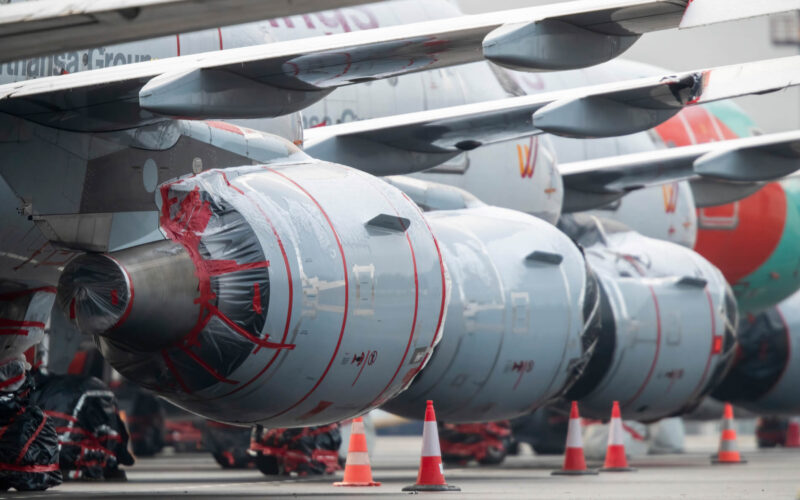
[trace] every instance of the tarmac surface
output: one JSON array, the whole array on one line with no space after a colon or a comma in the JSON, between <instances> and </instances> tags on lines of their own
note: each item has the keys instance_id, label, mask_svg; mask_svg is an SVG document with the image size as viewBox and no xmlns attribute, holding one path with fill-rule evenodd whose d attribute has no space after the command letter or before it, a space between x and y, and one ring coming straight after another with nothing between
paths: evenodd
<instances>
[{"instance_id":1,"label":"tarmac surface","mask_svg":"<svg viewBox=\"0 0 800 500\"><path fill-rule=\"evenodd\" d=\"M462 488L461 493L420 493L426 495L476 498L621 499L794 499L800 487L800 450L755 450L752 436L740 436L740 446L748 461L747 465L713 466L709 464L709 453L715 449L716 437L687 437L687 454L648 456L630 460L639 471L630 473L604 473L598 476L568 477L551 476L550 471L561 466L561 456L536 457L529 454L509 458L503 465L494 467L445 468L447 481ZM400 492L402 487L415 483L421 439L408 437L379 437L372 461L375 480L384 482L380 488L337 488L330 484L342 475L311 478L285 478L266 477L256 470L221 470L208 454L167 454L154 458L138 460L135 466L127 469L128 481L121 483L67 483L50 491L24 494L13 492L0 494L0 498L122 498L199 499L222 498L298 498L303 499L367 497L406 498L409 494Z\"/></svg>"}]
</instances>

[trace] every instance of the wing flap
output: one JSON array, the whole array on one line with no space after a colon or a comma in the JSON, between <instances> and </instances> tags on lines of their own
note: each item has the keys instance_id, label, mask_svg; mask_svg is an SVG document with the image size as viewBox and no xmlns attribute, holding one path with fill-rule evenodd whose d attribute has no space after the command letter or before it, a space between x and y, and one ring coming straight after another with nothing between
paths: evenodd
<instances>
[{"instance_id":1,"label":"wing flap","mask_svg":"<svg viewBox=\"0 0 800 500\"><path fill-rule=\"evenodd\" d=\"M259 91L266 97L292 103L282 109L294 110L325 95L325 91L344 85L491 58L491 53L484 53L484 41L489 34L505 25L529 24L538 22L567 24L573 28L609 36L608 24L625 12L620 22L637 22L638 30L676 27L675 15L665 13L665 8L672 12L686 5L687 0L581 0L570 2L311 38L152 61L85 72L37 79L0 87L0 111L70 130L98 131L132 127L153 122L155 114L175 115L178 110L183 118L250 118L256 114L252 107L236 105L237 92L243 92L252 99L258 99ZM525 52L542 51L538 58L550 58L550 63L525 67L529 69L547 69L564 57L563 32L556 29L546 33L524 31L492 42L492 50ZM601 51L588 59L579 54L593 52L587 42L570 49L577 66L602 62L616 56L619 47ZM193 75L195 86L190 98L201 105L186 106L187 97L179 92L187 75ZM219 72L232 74L229 83L213 76ZM141 97L139 92L151 79L153 83ZM186 0L170 0L176 3L193 3ZM5 8L0 8L0 19Z\"/></svg>"},{"instance_id":2,"label":"wing flap","mask_svg":"<svg viewBox=\"0 0 800 500\"><path fill-rule=\"evenodd\" d=\"M698 190L705 189L705 195L701 201L705 205L721 199L727 200L752 193L754 184L781 178L800 169L800 130L747 138L587 161L560 165L559 169L564 179L565 193L565 211L576 211L596 208L632 190L683 180L697 181ZM714 184L732 188L711 189Z\"/></svg>"},{"instance_id":3,"label":"wing flap","mask_svg":"<svg viewBox=\"0 0 800 500\"><path fill-rule=\"evenodd\" d=\"M630 134L650 129L673 116L684 107L740 94L742 87L731 87L731 92L716 91L711 99L702 92L703 75L710 75L724 87L725 79L716 77L715 69L661 78L651 78L512 98L361 121L305 130L305 146L308 153L318 158L346 164L377 175L408 173L432 167L458 154L481 146L546 132L585 137L605 137ZM772 61L765 61L719 68L722 73L745 75L760 72L765 66L776 71L764 75L762 86L751 85L747 90L757 93L800 83L800 55ZM616 171L602 170L586 175L586 185L612 186L601 190L619 192L625 187L613 187ZM657 160L669 165L667 170L679 176L687 174L673 168L671 162L684 160L664 157ZM648 177L649 166L636 171L639 176Z\"/></svg>"},{"instance_id":4,"label":"wing flap","mask_svg":"<svg viewBox=\"0 0 800 500\"><path fill-rule=\"evenodd\" d=\"M22 2L0 7L0 62L10 61L53 53L119 43L177 33L224 26L258 20L299 14L366 3L373 0L114 0L41 0L34 2Z\"/></svg>"}]
</instances>

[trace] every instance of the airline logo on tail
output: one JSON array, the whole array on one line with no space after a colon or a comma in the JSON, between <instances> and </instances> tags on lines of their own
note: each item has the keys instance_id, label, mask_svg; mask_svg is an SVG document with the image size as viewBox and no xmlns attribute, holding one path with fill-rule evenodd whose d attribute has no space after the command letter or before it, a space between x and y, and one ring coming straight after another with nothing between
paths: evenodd
<instances>
[{"instance_id":1,"label":"airline logo on tail","mask_svg":"<svg viewBox=\"0 0 800 500\"><path fill-rule=\"evenodd\" d=\"M539 142L538 137L530 137L529 145L516 145L517 150L520 174L522 178L532 178L534 174L539 150Z\"/></svg>"},{"instance_id":2,"label":"airline logo on tail","mask_svg":"<svg viewBox=\"0 0 800 500\"><path fill-rule=\"evenodd\" d=\"M678 185L675 183L662 186L662 191L663 199L664 203L665 213L675 213L677 208L679 189Z\"/></svg>"}]
</instances>

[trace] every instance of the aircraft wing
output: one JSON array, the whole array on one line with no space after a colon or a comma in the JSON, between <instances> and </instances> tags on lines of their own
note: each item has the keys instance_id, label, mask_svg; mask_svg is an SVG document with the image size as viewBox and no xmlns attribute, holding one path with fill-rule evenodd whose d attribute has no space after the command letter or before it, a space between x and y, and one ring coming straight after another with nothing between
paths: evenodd
<instances>
[{"instance_id":1,"label":"aircraft wing","mask_svg":"<svg viewBox=\"0 0 800 500\"><path fill-rule=\"evenodd\" d=\"M0 6L0 62L10 61L48 54L100 46L216 27L366 3L372 0L121 0L38 0Z\"/></svg>"},{"instance_id":2,"label":"aircraft wing","mask_svg":"<svg viewBox=\"0 0 800 500\"><path fill-rule=\"evenodd\" d=\"M579 137L603 137L625 135L650 129L669 119L687 106L749 94L770 92L800 84L800 55L671 75L498 100L309 129L304 132L305 151L315 157L349 165L377 175L389 175L424 170L481 145L510 140L544 132Z\"/></svg>"},{"instance_id":3,"label":"aircraft wing","mask_svg":"<svg viewBox=\"0 0 800 500\"><path fill-rule=\"evenodd\" d=\"M784 177L800 169L800 131L787 132L705 144L564 164L558 166L564 181L565 193L564 210L570 212L586 210L599 207L621 197L626 193L638 189L678 181L691 180L698 195L698 206L717 205L734 201L751 193L762 183Z\"/></svg>"},{"instance_id":4,"label":"aircraft wing","mask_svg":"<svg viewBox=\"0 0 800 500\"><path fill-rule=\"evenodd\" d=\"M115 130L149 124L166 117L201 118L262 118L295 112L324 97L339 86L479 60L484 57L499 64L530 69L570 69L604 62L624 52L642 33L678 26L689 0L581 0L577 1L312 38L158 60L79 73L37 79L0 86L0 111L64 129L86 131ZM709 24L716 20L712 12L704 20ZM750 0L728 0L731 4L746 3Z\"/></svg>"}]
</instances>

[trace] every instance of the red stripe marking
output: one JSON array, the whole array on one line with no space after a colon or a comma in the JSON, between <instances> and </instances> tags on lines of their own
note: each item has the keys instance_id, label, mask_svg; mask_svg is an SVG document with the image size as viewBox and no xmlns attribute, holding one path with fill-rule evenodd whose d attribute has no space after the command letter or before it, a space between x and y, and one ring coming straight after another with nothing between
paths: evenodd
<instances>
[{"instance_id":1,"label":"red stripe marking","mask_svg":"<svg viewBox=\"0 0 800 500\"><path fill-rule=\"evenodd\" d=\"M252 303L253 309L257 314L261 315L263 312L261 300L260 286L258 282L255 282L253 288L254 288L253 292L253 296Z\"/></svg>"},{"instance_id":2,"label":"red stripe marking","mask_svg":"<svg viewBox=\"0 0 800 500\"><path fill-rule=\"evenodd\" d=\"M161 353L167 367L183 390L188 394L191 394L192 392L188 387L180 376L174 364L166 350L162 350Z\"/></svg>"},{"instance_id":3,"label":"red stripe marking","mask_svg":"<svg viewBox=\"0 0 800 500\"><path fill-rule=\"evenodd\" d=\"M367 364L367 360L372 351L368 350L364 358L363 358L361 366L358 373L356 377L350 387L354 386L357 381L360 377L362 372L363 372L364 368Z\"/></svg>"},{"instance_id":4,"label":"red stripe marking","mask_svg":"<svg viewBox=\"0 0 800 500\"><path fill-rule=\"evenodd\" d=\"M211 127L221 130L237 134L237 135L244 136L242 129L232 124L226 122L211 120L207 120L206 123Z\"/></svg>"},{"instance_id":5,"label":"red stripe marking","mask_svg":"<svg viewBox=\"0 0 800 500\"><path fill-rule=\"evenodd\" d=\"M655 309L657 324L657 332L656 347L652 364L650 369L643 383L637 392L631 398L620 406L627 407L632 402L638 398L646 387L655 369L658 360L660 349L662 331L659 306L656 294L652 286L649 286L653 300Z\"/></svg>"},{"instance_id":6,"label":"red stripe marking","mask_svg":"<svg viewBox=\"0 0 800 500\"><path fill-rule=\"evenodd\" d=\"M77 418L76 418L71 415L56 411L48 410L44 412L49 416L58 419L60 419L72 422L77 422Z\"/></svg>"},{"instance_id":7,"label":"red stripe marking","mask_svg":"<svg viewBox=\"0 0 800 500\"><path fill-rule=\"evenodd\" d=\"M113 257L109 255L105 255L110 259L115 262L124 273L129 286L129 295L125 309L122 315L119 319L108 331L112 331L122 325L128 318L131 312L134 299L134 286L127 269L123 266Z\"/></svg>"},{"instance_id":8,"label":"red stripe marking","mask_svg":"<svg viewBox=\"0 0 800 500\"><path fill-rule=\"evenodd\" d=\"M189 348L180 344L179 348L203 368L217 380L220 382L228 384L237 384L238 382L226 378L220 374L212 367L201 358Z\"/></svg>"},{"instance_id":9,"label":"red stripe marking","mask_svg":"<svg viewBox=\"0 0 800 500\"><path fill-rule=\"evenodd\" d=\"M227 186L231 188L240 194L244 195L245 194L241 189L236 186L232 185L228 178L226 173L222 171L220 171L220 173L224 181L226 182Z\"/></svg>"},{"instance_id":10,"label":"red stripe marking","mask_svg":"<svg viewBox=\"0 0 800 500\"><path fill-rule=\"evenodd\" d=\"M293 280L290 266L285 248L281 239L274 225L271 220L263 210L260 205L254 202L247 194L242 192L241 194L247 198L256 208L271 228L273 234L277 241L282 257L287 275L288 291L289 297L284 330L280 343L284 345L288 337L289 328L290 328L293 309ZM262 376L273 364L281 351L276 351L268 363L250 380L232 391L212 399L216 399L233 394L243 389Z\"/></svg>"},{"instance_id":11,"label":"red stripe marking","mask_svg":"<svg viewBox=\"0 0 800 500\"><path fill-rule=\"evenodd\" d=\"M447 294L446 284L445 269L441 252L437 239L424 215L417 205L404 193L400 193L411 203L415 206L421 215L432 237L437 253L440 267L442 291L439 318L437 324L429 349L433 347L436 341L439 332L441 328L444 317L444 312L446 301L446 292ZM409 372L409 374L413 373L413 375L404 377L409 379L409 380L419 372L425 364L428 357L427 355L413 372Z\"/></svg>"},{"instance_id":12,"label":"red stripe marking","mask_svg":"<svg viewBox=\"0 0 800 500\"><path fill-rule=\"evenodd\" d=\"M0 318L0 327L17 328L45 328L45 323L41 322L33 321L15 320L3 318Z\"/></svg>"},{"instance_id":13,"label":"red stripe marking","mask_svg":"<svg viewBox=\"0 0 800 500\"><path fill-rule=\"evenodd\" d=\"M371 404L374 404L379 401L381 397L395 380L405 361L414 337L418 315L419 297L419 284L417 264L415 253L411 239L407 229L405 235L410 251L414 274L415 298L414 305L414 309L411 328L406 347L400 362L397 367L391 379L373 400ZM376 189L384 198L394 211L399 218L400 213L391 201L380 189Z\"/></svg>"},{"instance_id":14,"label":"red stripe marking","mask_svg":"<svg viewBox=\"0 0 800 500\"><path fill-rule=\"evenodd\" d=\"M160 224L170 238L179 243L186 249L195 266L195 273L198 277L200 296L196 301L202 306L198 314L198 322L182 343L187 346L196 345L199 335L211 319L215 316L237 333L241 335L259 348L293 349L295 345L276 344L267 340L269 335L261 339L238 325L220 311L212 302L215 297L211 285L210 278L213 271L219 271L213 261L206 261L198 251L202 236L213 214L208 201L203 201L198 186L188 192L179 203L177 197L169 198L169 188L181 181L161 186L162 206ZM178 373L165 351L162 351L164 358L173 374L177 377ZM226 265L224 271L234 271L248 266L237 265L233 268ZM218 171L226 181L230 185L224 172ZM177 214L172 215L172 209L177 204ZM182 387L186 390L186 385L179 379ZM259 266L264 267L266 261Z\"/></svg>"},{"instance_id":15,"label":"red stripe marking","mask_svg":"<svg viewBox=\"0 0 800 500\"><path fill-rule=\"evenodd\" d=\"M221 28L218 28L217 31L218 31L219 43L219 50L222 51L223 49L223 41L222 37Z\"/></svg>"},{"instance_id":16,"label":"red stripe marking","mask_svg":"<svg viewBox=\"0 0 800 500\"><path fill-rule=\"evenodd\" d=\"M318 208L327 222L332 232L335 239L341 256L345 285L345 292L344 296L345 300L343 318L337 343L334 351L329 362L324 371L318 380L308 393L304 395L301 399L289 407L282 411L267 418L273 418L282 415L296 407L304 401L317 389L324 379L329 371L337 355L342 342L346 326L349 306L349 285L348 268L342 244L338 234L335 229L328 215L316 199L304 188L299 184L281 172L268 167L267 170L285 179L294 185L305 194Z\"/></svg>"},{"instance_id":17,"label":"red stripe marking","mask_svg":"<svg viewBox=\"0 0 800 500\"><path fill-rule=\"evenodd\" d=\"M247 270L269 267L270 263L268 260L259 262L240 264L233 260L204 260L206 270L210 276L215 276Z\"/></svg>"},{"instance_id":18,"label":"red stripe marking","mask_svg":"<svg viewBox=\"0 0 800 500\"><path fill-rule=\"evenodd\" d=\"M14 465L10 464L0 463L0 470L4 471L23 472L46 472L55 471L59 470L59 464L57 463L46 465Z\"/></svg>"},{"instance_id":19,"label":"red stripe marking","mask_svg":"<svg viewBox=\"0 0 800 500\"><path fill-rule=\"evenodd\" d=\"M46 414L43 414L43 418L39 425L34 432L27 441L21 450L15 462L15 463L19 464L23 459L33 441L37 438L45 424L48 418Z\"/></svg>"},{"instance_id":20,"label":"red stripe marking","mask_svg":"<svg viewBox=\"0 0 800 500\"><path fill-rule=\"evenodd\" d=\"M717 339L716 330L716 319L714 309L713 301L710 293L707 287L704 290L707 298L711 315L711 338L709 354L706 365L698 385L692 393L692 399L694 399L701 390L707 376L713 356L720 352L715 348Z\"/></svg>"},{"instance_id":21,"label":"red stripe marking","mask_svg":"<svg viewBox=\"0 0 800 500\"><path fill-rule=\"evenodd\" d=\"M180 33L176 35L177 47L177 56L180 56L181 54Z\"/></svg>"},{"instance_id":22,"label":"red stripe marking","mask_svg":"<svg viewBox=\"0 0 800 500\"><path fill-rule=\"evenodd\" d=\"M83 374L88 352L86 351L78 351L74 356L68 367L67 374Z\"/></svg>"},{"instance_id":23,"label":"red stripe marking","mask_svg":"<svg viewBox=\"0 0 800 500\"><path fill-rule=\"evenodd\" d=\"M25 374L23 373L16 376L1 382L0 383L0 389L10 386L16 383L25 378Z\"/></svg>"},{"instance_id":24,"label":"red stripe marking","mask_svg":"<svg viewBox=\"0 0 800 500\"><path fill-rule=\"evenodd\" d=\"M25 329L0 329L0 336L5 335L12 335L27 336L29 332L29 330Z\"/></svg>"},{"instance_id":25,"label":"red stripe marking","mask_svg":"<svg viewBox=\"0 0 800 500\"><path fill-rule=\"evenodd\" d=\"M28 289L19 291L0 294L0 301L9 301L17 299L17 298L33 294L39 292L44 292L56 294L57 292L57 288L50 286L45 287L41 287L32 289Z\"/></svg>"}]
</instances>

